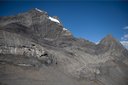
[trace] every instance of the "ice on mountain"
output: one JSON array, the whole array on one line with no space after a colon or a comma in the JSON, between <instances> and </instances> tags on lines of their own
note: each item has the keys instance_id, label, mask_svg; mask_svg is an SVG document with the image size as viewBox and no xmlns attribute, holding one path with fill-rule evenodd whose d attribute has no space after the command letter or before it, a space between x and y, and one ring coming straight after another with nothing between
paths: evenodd
<instances>
[{"instance_id":1,"label":"ice on mountain","mask_svg":"<svg viewBox=\"0 0 128 85\"><path fill-rule=\"evenodd\" d=\"M65 28L63 28L63 30L68 30Z\"/></svg>"},{"instance_id":2,"label":"ice on mountain","mask_svg":"<svg viewBox=\"0 0 128 85\"><path fill-rule=\"evenodd\" d=\"M42 12L44 12L42 10L35 8L37 11Z\"/></svg>"},{"instance_id":3,"label":"ice on mountain","mask_svg":"<svg viewBox=\"0 0 128 85\"><path fill-rule=\"evenodd\" d=\"M60 23L57 19L50 17L49 18L50 20L55 22Z\"/></svg>"}]
</instances>

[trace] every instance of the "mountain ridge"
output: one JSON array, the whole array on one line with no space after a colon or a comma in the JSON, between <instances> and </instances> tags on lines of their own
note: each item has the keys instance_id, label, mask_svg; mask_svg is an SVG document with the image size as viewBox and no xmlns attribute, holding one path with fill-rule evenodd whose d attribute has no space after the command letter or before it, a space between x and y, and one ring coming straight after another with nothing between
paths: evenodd
<instances>
[{"instance_id":1,"label":"mountain ridge","mask_svg":"<svg viewBox=\"0 0 128 85\"><path fill-rule=\"evenodd\" d=\"M25 13L30 13L31 14L32 12L32 16L35 15L37 13L38 15L39 13L38 17L46 14L48 18L49 16L49 14L42 10L41 11L43 12L37 11L41 9L36 10L38 9L36 8L34 8ZM58 20L59 20L59 21L63 27L64 28L63 24L61 22L58 17L57 16L53 16L53 18L57 19ZM23 15L23 13L19 13L21 14L17 14L19 15ZM105 36L110 35L112 35L110 33ZM4 17L6 17L5 15ZM15 16L16 16L16 15L15 14ZM8 17L9 17L9 16L8 15ZM11 17L11 16L10 15L10 17ZM13 16L12 15L12 17L13 17ZM34 13L35 13L35 14L34 14Z\"/></svg>"},{"instance_id":2,"label":"mountain ridge","mask_svg":"<svg viewBox=\"0 0 128 85\"><path fill-rule=\"evenodd\" d=\"M43 85L41 84L56 85L97 85L101 84L102 85L127 85L128 83L127 77L128 71L128 52L123 46L113 35L109 34L104 38L97 44L81 38L75 38L69 30L65 29L63 25L57 16L51 17L45 11L33 8L29 11L25 13L21 13L17 15L7 16L0 18L0 64L1 70L0 74L4 76L0 77L0 84L6 84L13 85L17 84L26 85L24 84L31 85L36 85L34 84ZM8 74L10 76L3 75ZM13 73L14 75L10 74Z\"/></svg>"}]
</instances>

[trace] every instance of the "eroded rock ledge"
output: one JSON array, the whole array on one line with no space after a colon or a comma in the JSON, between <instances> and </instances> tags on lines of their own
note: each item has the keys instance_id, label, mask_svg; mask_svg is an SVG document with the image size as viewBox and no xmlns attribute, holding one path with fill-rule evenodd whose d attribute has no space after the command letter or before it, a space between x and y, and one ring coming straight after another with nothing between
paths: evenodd
<instances>
[{"instance_id":1,"label":"eroded rock ledge","mask_svg":"<svg viewBox=\"0 0 128 85\"><path fill-rule=\"evenodd\" d=\"M52 63L53 63L54 57L53 55L44 50L44 48L42 46L31 41L31 39L25 37L17 34L5 31L0 31L0 53L4 54L8 54L21 55L29 57L34 57L39 59L40 61L41 59L41 62L48 65Z\"/></svg>"}]
</instances>

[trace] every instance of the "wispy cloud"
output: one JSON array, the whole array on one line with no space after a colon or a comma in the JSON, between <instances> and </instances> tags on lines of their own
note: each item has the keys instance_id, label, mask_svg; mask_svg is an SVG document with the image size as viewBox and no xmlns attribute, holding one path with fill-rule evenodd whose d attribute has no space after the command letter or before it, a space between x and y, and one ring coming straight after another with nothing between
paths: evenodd
<instances>
[{"instance_id":1,"label":"wispy cloud","mask_svg":"<svg viewBox=\"0 0 128 85\"><path fill-rule=\"evenodd\" d=\"M99 42L94 43L97 44L99 44Z\"/></svg>"},{"instance_id":2,"label":"wispy cloud","mask_svg":"<svg viewBox=\"0 0 128 85\"><path fill-rule=\"evenodd\" d=\"M100 39L99 41L94 44L99 44L100 43Z\"/></svg>"},{"instance_id":3,"label":"wispy cloud","mask_svg":"<svg viewBox=\"0 0 128 85\"><path fill-rule=\"evenodd\" d=\"M128 38L128 34L124 35L122 38L121 36L121 40L127 40Z\"/></svg>"},{"instance_id":4,"label":"wispy cloud","mask_svg":"<svg viewBox=\"0 0 128 85\"><path fill-rule=\"evenodd\" d=\"M127 49L128 49L128 41L120 41L121 44Z\"/></svg>"},{"instance_id":5,"label":"wispy cloud","mask_svg":"<svg viewBox=\"0 0 128 85\"><path fill-rule=\"evenodd\" d=\"M122 38L121 36L121 40L124 40L119 42L128 50L128 34L125 34ZM126 26L122 29L128 29L128 26ZM125 33L126 33L126 32L125 31Z\"/></svg>"},{"instance_id":6,"label":"wispy cloud","mask_svg":"<svg viewBox=\"0 0 128 85\"><path fill-rule=\"evenodd\" d=\"M125 27L124 28L124 29L128 29L128 26L127 26Z\"/></svg>"}]
</instances>

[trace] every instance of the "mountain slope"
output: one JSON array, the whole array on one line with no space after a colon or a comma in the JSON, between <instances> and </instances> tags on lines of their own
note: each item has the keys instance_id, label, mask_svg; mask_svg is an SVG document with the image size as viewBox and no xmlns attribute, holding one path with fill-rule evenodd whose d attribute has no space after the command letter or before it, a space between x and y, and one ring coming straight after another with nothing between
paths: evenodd
<instances>
[{"instance_id":1,"label":"mountain slope","mask_svg":"<svg viewBox=\"0 0 128 85\"><path fill-rule=\"evenodd\" d=\"M34 8L27 12L10 16L0 17L0 66L1 72L0 83L2 84L15 85L19 84L24 85L36 85L34 84L43 85L81 85L85 85L83 84L90 85L128 85L128 75L127 77L128 71L128 51L124 48L122 44L109 33L104 39L102 39L98 45L88 41L81 38L75 38L69 30L65 29L63 25L57 16L51 17L45 11L37 9L38 8Z\"/></svg>"}]
</instances>

